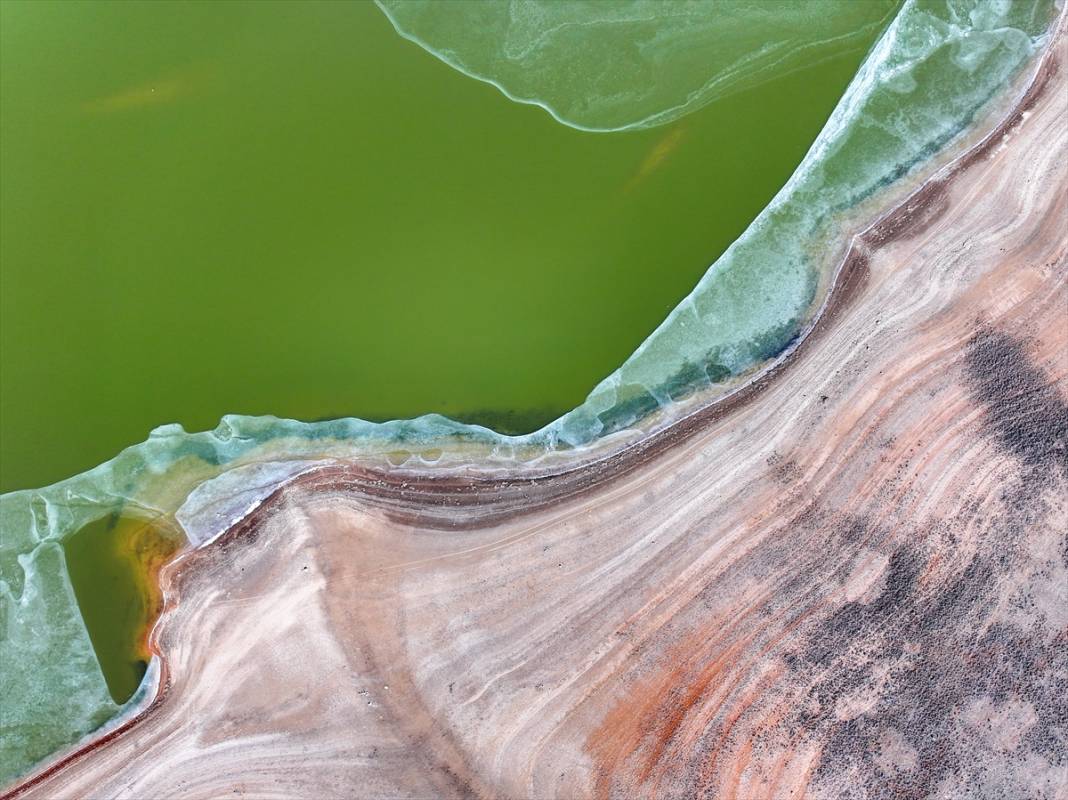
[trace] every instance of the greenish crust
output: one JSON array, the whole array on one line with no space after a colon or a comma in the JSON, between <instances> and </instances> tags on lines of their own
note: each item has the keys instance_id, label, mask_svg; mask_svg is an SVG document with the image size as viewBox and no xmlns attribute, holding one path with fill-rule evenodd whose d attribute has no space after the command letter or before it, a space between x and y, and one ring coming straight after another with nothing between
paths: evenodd
<instances>
[{"instance_id":1,"label":"greenish crust","mask_svg":"<svg viewBox=\"0 0 1068 800\"><path fill-rule=\"evenodd\" d=\"M625 3L517 2L484 3L477 0L455 0L447 5L431 0L375 0L400 34L467 76L490 83L512 100L541 107L563 124L583 130L602 131L632 130L670 123L712 102L819 59L827 47L856 46L881 28L900 6L899 0L757 0L730 0L713 4L680 0L631 0Z\"/></svg>"}]
</instances>

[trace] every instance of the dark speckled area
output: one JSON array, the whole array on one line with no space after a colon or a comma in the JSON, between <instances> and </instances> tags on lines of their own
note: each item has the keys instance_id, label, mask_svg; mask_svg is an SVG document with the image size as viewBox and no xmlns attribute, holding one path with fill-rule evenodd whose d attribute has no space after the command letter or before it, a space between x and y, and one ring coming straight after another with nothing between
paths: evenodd
<instances>
[{"instance_id":1,"label":"dark speckled area","mask_svg":"<svg viewBox=\"0 0 1068 800\"><path fill-rule=\"evenodd\" d=\"M993 508L971 508L927 531L914 531L889 557L883 590L870 602L846 602L808 634L805 650L795 662L799 681L814 678L811 694L819 710L802 721L827 739L815 778L829 796L848 798L1054 798L1063 795L1068 748L1068 643L1062 594L1056 588L1065 575L1065 562L1033 555L1063 552L1066 533L1054 523L1063 518L1066 405L1055 385L1027 356L1025 344L1003 333L984 329L968 343L965 374L974 399L985 411L984 434L994 439L1000 450L1022 464L1014 478L1000 486ZM940 581L930 579L964 530L980 540L974 554ZM842 719L842 699L867 694L874 702L862 713Z\"/></svg>"},{"instance_id":2,"label":"dark speckled area","mask_svg":"<svg viewBox=\"0 0 1068 800\"><path fill-rule=\"evenodd\" d=\"M1027 360L1025 346L1008 335L984 328L969 341L967 355L968 374L973 397L985 410L988 422L988 433L996 437L1008 451L1028 466L1057 468L1068 477L1068 406L1046 376Z\"/></svg>"}]
</instances>

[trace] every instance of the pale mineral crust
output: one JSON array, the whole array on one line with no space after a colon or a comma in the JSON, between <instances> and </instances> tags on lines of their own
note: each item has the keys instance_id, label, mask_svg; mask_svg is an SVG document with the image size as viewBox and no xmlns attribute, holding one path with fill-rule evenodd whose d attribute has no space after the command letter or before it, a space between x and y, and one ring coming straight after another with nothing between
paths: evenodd
<instances>
[{"instance_id":1,"label":"pale mineral crust","mask_svg":"<svg viewBox=\"0 0 1068 800\"><path fill-rule=\"evenodd\" d=\"M401 486L340 464L305 475L215 542L180 558L163 573L167 606L153 637L164 666L161 692L147 713L14 789L21 798L396 797L575 798L1055 798L1068 796L1068 98L1063 43L1049 55L1033 89L995 135L855 244L847 284L811 339L743 402L691 419L612 463L522 482L414 480Z\"/></svg>"}]
</instances>

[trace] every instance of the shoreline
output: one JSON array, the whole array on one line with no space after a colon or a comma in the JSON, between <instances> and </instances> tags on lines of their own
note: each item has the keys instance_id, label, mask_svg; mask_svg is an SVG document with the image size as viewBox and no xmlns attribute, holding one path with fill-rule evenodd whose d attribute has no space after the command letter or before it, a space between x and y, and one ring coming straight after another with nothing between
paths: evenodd
<instances>
[{"instance_id":1,"label":"shoreline","mask_svg":"<svg viewBox=\"0 0 1068 800\"><path fill-rule=\"evenodd\" d=\"M579 497L626 476L756 400L792 370L795 364L832 330L838 318L848 310L867 284L870 259L877 251L930 230L950 209L949 190L959 177L988 156L1025 120L1026 114L1043 98L1052 78L1063 68L1055 45L1063 41L1065 21L1063 12L1046 48L1028 74L1026 88L991 131L939 169L896 206L849 239L825 301L802 336L771 365L729 393L685 411L688 400L677 402L681 416L640 434L638 441L626 443L616 450L570 467L557 467L547 474L526 474L520 469L514 478L424 475L401 469L383 472L352 466L324 467L281 486L212 542L211 548L227 547L253 534L291 491L355 493L394 523L437 530L470 530L505 523ZM16 798L157 714L172 683L167 660L157 640L159 621L149 638L160 669L156 691L145 692L144 706L105 733L94 732L68 753L24 776L0 796ZM174 577L198 550L182 553L165 568L161 586L164 598L160 621L178 607L182 599L172 592Z\"/></svg>"}]
</instances>

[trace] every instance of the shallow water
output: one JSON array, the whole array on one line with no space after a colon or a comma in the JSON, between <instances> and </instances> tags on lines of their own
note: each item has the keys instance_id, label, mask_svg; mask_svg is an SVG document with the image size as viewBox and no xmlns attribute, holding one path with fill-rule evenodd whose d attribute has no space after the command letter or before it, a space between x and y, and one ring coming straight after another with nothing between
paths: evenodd
<instances>
[{"instance_id":1,"label":"shallow water","mask_svg":"<svg viewBox=\"0 0 1068 800\"><path fill-rule=\"evenodd\" d=\"M577 131L460 74L397 35L385 15L370 3L53 4L4 3L2 34L2 192L0 368L0 490L46 485L101 463L164 422L180 422L189 430L211 429L225 413L268 414L307 420L346 416L385 420L433 412L511 432L532 431L576 405L646 337L785 182L815 137L878 31L877 25L767 83L721 100L672 124L637 132L602 134ZM879 21L895 3L867 3L866 20Z\"/></svg>"},{"instance_id":2,"label":"shallow water","mask_svg":"<svg viewBox=\"0 0 1068 800\"><path fill-rule=\"evenodd\" d=\"M112 515L89 524L64 542L64 554L70 581L112 699L119 704L126 702L135 692L144 674L150 655L146 640L149 626L157 614L161 596L155 579L157 570L179 547L180 538L164 526L143 520Z\"/></svg>"}]
</instances>

